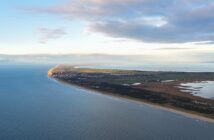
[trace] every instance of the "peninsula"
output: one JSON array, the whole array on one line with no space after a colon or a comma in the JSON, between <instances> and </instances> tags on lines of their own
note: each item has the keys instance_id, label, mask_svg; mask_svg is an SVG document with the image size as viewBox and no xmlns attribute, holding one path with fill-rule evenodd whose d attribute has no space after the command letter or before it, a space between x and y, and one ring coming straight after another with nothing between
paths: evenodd
<instances>
[{"instance_id":1,"label":"peninsula","mask_svg":"<svg viewBox=\"0 0 214 140\"><path fill-rule=\"evenodd\" d=\"M181 82L182 83L206 81L214 81L214 73L206 72L174 72L152 71L124 70L108 69L79 68L71 66L56 66L48 71L48 75L53 78L60 81L74 85L97 91L110 95L127 98L151 104L160 106L179 111L180 112L188 113L200 116L214 120L214 100L195 96L187 92L182 91L181 89L186 87L180 87Z\"/></svg>"}]
</instances>

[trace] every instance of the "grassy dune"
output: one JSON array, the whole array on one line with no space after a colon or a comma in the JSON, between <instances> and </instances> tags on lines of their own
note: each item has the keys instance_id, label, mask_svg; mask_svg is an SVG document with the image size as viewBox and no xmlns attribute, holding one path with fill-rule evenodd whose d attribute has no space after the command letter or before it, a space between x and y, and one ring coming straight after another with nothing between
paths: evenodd
<instances>
[{"instance_id":1,"label":"grassy dune","mask_svg":"<svg viewBox=\"0 0 214 140\"><path fill-rule=\"evenodd\" d=\"M94 90L108 94L128 98L153 104L178 110L185 112L188 112L209 118L214 119L214 100L210 99L206 99L201 97L194 96L190 93L182 92L178 87L180 83L200 81L214 81L214 73L205 73L183 72L161 72L147 71L125 70L103 69L82 68L78 68L70 66L58 66L48 71L49 76L61 81L75 85ZM166 80L170 80L170 82L162 82Z\"/></svg>"}]
</instances>

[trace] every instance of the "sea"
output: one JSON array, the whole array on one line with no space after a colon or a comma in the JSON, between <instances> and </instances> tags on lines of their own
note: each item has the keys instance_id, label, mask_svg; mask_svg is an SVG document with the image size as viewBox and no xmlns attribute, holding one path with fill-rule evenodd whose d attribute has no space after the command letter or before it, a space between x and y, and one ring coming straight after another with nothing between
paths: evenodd
<instances>
[{"instance_id":1,"label":"sea","mask_svg":"<svg viewBox=\"0 0 214 140\"><path fill-rule=\"evenodd\" d=\"M47 76L47 71L55 65L48 64L6 64L4 65L0 65L0 140L214 140L214 124L181 115L149 105L132 101L101 94L92 91L69 85L60 83L52 79Z\"/></svg>"}]
</instances>

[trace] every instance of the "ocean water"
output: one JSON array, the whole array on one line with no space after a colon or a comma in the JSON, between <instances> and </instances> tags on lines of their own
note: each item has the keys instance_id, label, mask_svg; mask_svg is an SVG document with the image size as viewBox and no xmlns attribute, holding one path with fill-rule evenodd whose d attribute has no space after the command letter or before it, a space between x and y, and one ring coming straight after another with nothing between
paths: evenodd
<instances>
[{"instance_id":1,"label":"ocean water","mask_svg":"<svg viewBox=\"0 0 214 140\"><path fill-rule=\"evenodd\" d=\"M72 86L59 83L47 77L47 70L53 66L35 65L5 65L0 67L0 140L143 140L141 139L150 140L214 140L214 124L209 123L190 118L163 110L146 105L126 100L99 94Z\"/></svg>"},{"instance_id":2,"label":"ocean water","mask_svg":"<svg viewBox=\"0 0 214 140\"><path fill-rule=\"evenodd\" d=\"M130 64L124 63L126 64L121 63L121 65L109 65L111 64L103 65L105 64L99 65L91 65L87 66L87 65L80 67L86 67L99 68L122 69L135 70L152 71L165 71L190 72L214 72L214 63L150 63L146 62L144 63Z\"/></svg>"}]
</instances>

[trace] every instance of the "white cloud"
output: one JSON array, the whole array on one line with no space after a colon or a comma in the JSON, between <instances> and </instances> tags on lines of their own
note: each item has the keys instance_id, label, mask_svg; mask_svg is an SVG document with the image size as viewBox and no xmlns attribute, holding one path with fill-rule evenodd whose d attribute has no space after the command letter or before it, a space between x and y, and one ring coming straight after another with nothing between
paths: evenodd
<instances>
[{"instance_id":1,"label":"white cloud","mask_svg":"<svg viewBox=\"0 0 214 140\"><path fill-rule=\"evenodd\" d=\"M40 36L40 43L46 43L51 39L56 39L61 37L66 34L67 34L64 28L57 28L53 29L47 28L41 27L43 28L39 28L38 31L38 32Z\"/></svg>"},{"instance_id":2,"label":"white cloud","mask_svg":"<svg viewBox=\"0 0 214 140\"><path fill-rule=\"evenodd\" d=\"M65 16L72 19L80 19L89 22L89 28L94 32L99 32L103 33L112 37L125 38L140 40L145 42L170 43L179 43L196 42L207 41L214 42L214 16L213 12L214 6L214 0L145 0L85 0L68 0L68 1L59 5L44 8L38 7L33 8L28 10L36 12L53 14Z\"/></svg>"}]
</instances>

